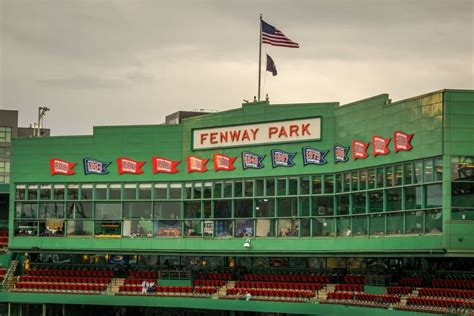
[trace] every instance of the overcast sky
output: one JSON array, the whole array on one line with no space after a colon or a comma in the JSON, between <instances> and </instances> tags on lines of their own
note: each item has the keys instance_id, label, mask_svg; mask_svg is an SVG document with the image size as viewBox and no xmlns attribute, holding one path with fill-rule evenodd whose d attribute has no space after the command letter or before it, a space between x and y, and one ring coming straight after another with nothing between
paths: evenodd
<instances>
[{"instance_id":1,"label":"overcast sky","mask_svg":"<svg viewBox=\"0 0 474 316\"><path fill-rule=\"evenodd\" d=\"M382 93L389 93L394 101L445 88L474 89L473 21L474 7L472 0L415 1L389 0L328 1L310 0L305 1L285 0L140 1L70 0L0 0L1 20L0 108L20 110L20 124L25 126L36 120L38 105L51 108L45 120L45 127L52 128L52 135L92 134L92 126L126 124L154 124L163 122L166 115L178 110L208 109L225 110L240 107L243 99L252 99L257 92L259 17L261 12L265 21L275 26L300 45L299 49L264 46L262 50L273 57L279 74L273 78L269 72L263 73L264 93L269 93L271 103L290 103L336 101L347 103Z\"/></svg>"}]
</instances>

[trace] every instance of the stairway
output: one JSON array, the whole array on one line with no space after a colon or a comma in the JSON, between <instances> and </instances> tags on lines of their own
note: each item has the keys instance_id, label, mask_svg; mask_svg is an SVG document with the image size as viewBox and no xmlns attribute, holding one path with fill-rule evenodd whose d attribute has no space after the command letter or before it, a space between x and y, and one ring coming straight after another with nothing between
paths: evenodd
<instances>
[{"instance_id":1,"label":"stairway","mask_svg":"<svg viewBox=\"0 0 474 316\"><path fill-rule=\"evenodd\" d=\"M8 291L12 290L15 286L17 279L14 274L17 268L19 262L17 261L19 260L12 260L10 266L10 267L4 277L4 281L5 280L3 284L5 289Z\"/></svg>"},{"instance_id":2,"label":"stairway","mask_svg":"<svg viewBox=\"0 0 474 316\"><path fill-rule=\"evenodd\" d=\"M120 286L124 284L125 280L124 278L114 278L106 289L105 294L110 295L115 295L119 293L120 287Z\"/></svg>"}]
</instances>

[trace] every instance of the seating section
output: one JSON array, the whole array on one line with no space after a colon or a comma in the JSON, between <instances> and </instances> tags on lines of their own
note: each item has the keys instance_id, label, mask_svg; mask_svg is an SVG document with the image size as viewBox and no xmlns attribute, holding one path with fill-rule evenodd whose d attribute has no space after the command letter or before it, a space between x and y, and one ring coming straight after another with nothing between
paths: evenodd
<instances>
[{"instance_id":1,"label":"seating section","mask_svg":"<svg viewBox=\"0 0 474 316\"><path fill-rule=\"evenodd\" d=\"M434 279L432 282L432 286L438 288L446 288L461 289L474 290L474 280L470 279Z\"/></svg>"},{"instance_id":2,"label":"seating section","mask_svg":"<svg viewBox=\"0 0 474 316\"><path fill-rule=\"evenodd\" d=\"M364 292L364 285L360 284L336 284L335 287L335 291L354 292Z\"/></svg>"},{"instance_id":3,"label":"seating section","mask_svg":"<svg viewBox=\"0 0 474 316\"><path fill-rule=\"evenodd\" d=\"M5 252L7 250L8 246L8 231L6 230L1 230L0 233L0 252Z\"/></svg>"},{"instance_id":4,"label":"seating section","mask_svg":"<svg viewBox=\"0 0 474 316\"><path fill-rule=\"evenodd\" d=\"M198 274L198 279L203 280L232 280L232 274L230 273L204 273L202 272Z\"/></svg>"},{"instance_id":5,"label":"seating section","mask_svg":"<svg viewBox=\"0 0 474 316\"><path fill-rule=\"evenodd\" d=\"M23 275L25 276L20 276L15 286L15 291L29 291L38 292L61 293L72 293L95 294L99 294L105 290L110 282L110 278L106 277L75 277L55 276Z\"/></svg>"},{"instance_id":6,"label":"seating section","mask_svg":"<svg viewBox=\"0 0 474 316\"><path fill-rule=\"evenodd\" d=\"M474 302L472 301L456 299L442 299L418 297L407 298L407 307L414 307L422 309L430 308L439 310L440 309L451 309L470 310L474 310Z\"/></svg>"},{"instance_id":7,"label":"seating section","mask_svg":"<svg viewBox=\"0 0 474 316\"><path fill-rule=\"evenodd\" d=\"M198 286L205 287L221 287L225 285L227 283L223 280L194 280L193 283L195 287L200 287Z\"/></svg>"},{"instance_id":8,"label":"seating section","mask_svg":"<svg viewBox=\"0 0 474 316\"><path fill-rule=\"evenodd\" d=\"M344 283L349 284L365 284L365 276L355 275L346 275L344 278Z\"/></svg>"},{"instance_id":9,"label":"seating section","mask_svg":"<svg viewBox=\"0 0 474 316\"><path fill-rule=\"evenodd\" d=\"M149 292L143 295L169 296L209 296L217 293L217 288L205 287L201 287L179 286L155 286L153 292ZM135 284L127 284L119 287L119 295L142 295L142 286Z\"/></svg>"},{"instance_id":10,"label":"seating section","mask_svg":"<svg viewBox=\"0 0 474 316\"><path fill-rule=\"evenodd\" d=\"M45 268L33 268L26 271L26 275L39 276L67 276L71 277L75 276L86 277L104 277L113 278L113 271L109 270L100 270L78 269L67 269Z\"/></svg>"},{"instance_id":11,"label":"seating section","mask_svg":"<svg viewBox=\"0 0 474 316\"><path fill-rule=\"evenodd\" d=\"M431 297L448 297L464 299L469 299L474 298L474 290L461 290L455 289L435 288L421 288L423 289L419 289L419 296L426 297L424 296Z\"/></svg>"},{"instance_id":12,"label":"seating section","mask_svg":"<svg viewBox=\"0 0 474 316\"><path fill-rule=\"evenodd\" d=\"M270 282L307 283L314 283L325 284L330 282L330 278L329 275L320 275L288 274L256 274L244 274L243 279L245 281Z\"/></svg>"},{"instance_id":13,"label":"seating section","mask_svg":"<svg viewBox=\"0 0 474 316\"><path fill-rule=\"evenodd\" d=\"M300 290L320 291L323 287L321 284L315 283L303 283L281 282L263 282L241 281L236 281L235 288L252 289L281 289Z\"/></svg>"},{"instance_id":14,"label":"seating section","mask_svg":"<svg viewBox=\"0 0 474 316\"><path fill-rule=\"evenodd\" d=\"M338 301L336 300L351 301L355 304L360 305L359 303L383 305L393 304L397 304L400 302L400 298L395 296L379 294L372 294L344 292L329 292L327 298L329 300L333 300Z\"/></svg>"},{"instance_id":15,"label":"seating section","mask_svg":"<svg viewBox=\"0 0 474 316\"><path fill-rule=\"evenodd\" d=\"M314 291L283 290L285 289L255 289L235 288L231 288L227 290L227 296L233 296L240 297L245 296L248 292L251 296L251 300L274 300L272 299L281 300L296 300L294 299L302 300L307 300L316 296Z\"/></svg>"},{"instance_id":16,"label":"seating section","mask_svg":"<svg viewBox=\"0 0 474 316\"><path fill-rule=\"evenodd\" d=\"M392 286L393 287L388 287L386 288L387 292L387 294L394 295L410 295L412 292L412 288L410 287Z\"/></svg>"},{"instance_id":17,"label":"seating section","mask_svg":"<svg viewBox=\"0 0 474 316\"><path fill-rule=\"evenodd\" d=\"M144 279L152 279L157 280L158 278L158 272L156 271L130 271L129 277L131 278Z\"/></svg>"},{"instance_id":18,"label":"seating section","mask_svg":"<svg viewBox=\"0 0 474 316\"><path fill-rule=\"evenodd\" d=\"M399 280L398 285L401 286L422 287L423 279L419 277L407 277Z\"/></svg>"}]
</instances>

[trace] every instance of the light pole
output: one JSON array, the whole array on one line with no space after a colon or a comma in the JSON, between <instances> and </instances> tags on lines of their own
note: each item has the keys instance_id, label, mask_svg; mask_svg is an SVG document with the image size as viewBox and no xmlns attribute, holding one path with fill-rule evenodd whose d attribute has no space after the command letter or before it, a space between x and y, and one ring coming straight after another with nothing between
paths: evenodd
<instances>
[{"instance_id":1,"label":"light pole","mask_svg":"<svg viewBox=\"0 0 474 316\"><path fill-rule=\"evenodd\" d=\"M38 112L38 116L37 131L36 136L38 137L42 136L40 134L41 124L42 126L42 121L47 111L51 110L50 109L46 107L39 107Z\"/></svg>"}]
</instances>

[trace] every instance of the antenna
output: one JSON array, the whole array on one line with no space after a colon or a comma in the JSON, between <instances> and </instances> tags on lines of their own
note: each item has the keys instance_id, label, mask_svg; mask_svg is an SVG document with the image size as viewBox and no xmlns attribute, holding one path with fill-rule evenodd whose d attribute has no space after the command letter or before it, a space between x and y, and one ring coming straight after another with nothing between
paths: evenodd
<instances>
[{"instance_id":1,"label":"antenna","mask_svg":"<svg viewBox=\"0 0 474 316\"><path fill-rule=\"evenodd\" d=\"M36 133L36 136L39 137L41 136L40 130L41 130L44 117L47 111L51 110L50 109L46 107L39 107L38 110L38 121Z\"/></svg>"}]
</instances>

